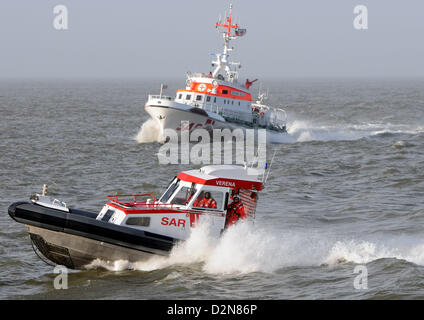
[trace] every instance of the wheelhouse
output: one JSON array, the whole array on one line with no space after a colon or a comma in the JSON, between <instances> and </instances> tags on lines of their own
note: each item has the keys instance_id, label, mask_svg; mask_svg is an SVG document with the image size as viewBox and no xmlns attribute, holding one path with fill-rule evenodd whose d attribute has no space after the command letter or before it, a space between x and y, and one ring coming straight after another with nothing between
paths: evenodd
<instances>
[{"instance_id":1,"label":"wheelhouse","mask_svg":"<svg viewBox=\"0 0 424 320\"><path fill-rule=\"evenodd\" d=\"M262 188L262 183L259 179L259 174L257 169L231 165L221 165L219 166L207 166L200 169L181 172L178 176L174 177L160 198L156 200L155 196L150 194L130 195L120 195L108 196L109 201L98 215L97 220L149 231L159 234L166 234L178 239L184 239L188 237L190 229L207 217L212 220L213 228L218 235L224 228L228 206L232 201L233 196L237 194L243 204L248 218L253 220L256 210L257 194Z\"/></svg>"}]
</instances>

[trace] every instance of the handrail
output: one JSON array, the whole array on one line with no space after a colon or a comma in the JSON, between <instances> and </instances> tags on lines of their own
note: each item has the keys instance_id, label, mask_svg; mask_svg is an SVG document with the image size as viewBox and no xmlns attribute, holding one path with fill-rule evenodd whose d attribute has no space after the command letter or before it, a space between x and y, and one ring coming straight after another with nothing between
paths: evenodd
<instances>
[{"instance_id":1,"label":"handrail","mask_svg":"<svg viewBox=\"0 0 424 320\"><path fill-rule=\"evenodd\" d=\"M174 203L156 203L154 194L137 194L133 195L109 195L105 197L110 200L114 203L126 207L145 207L151 209L169 207L177 212L183 213L187 213L194 212L198 214L204 214L221 215L223 211L212 211L207 208L198 208L196 207L188 209L183 209L178 207L174 207ZM154 202L148 203L147 200L144 202L136 202L136 198L142 196L151 196ZM132 197L135 201L129 203L117 200L120 197Z\"/></svg>"},{"instance_id":2,"label":"handrail","mask_svg":"<svg viewBox=\"0 0 424 320\"><path fill-rule=\"evenodd\" d=\"M154 203L156 202L154 194L135 194L131 195L110 195L106 196L106 198L120 205L127 206L137 206L149 204L147 202L148 199L145 201L137 201L137 197L151 197ZM135 200L131 202L127 202L119 201L118 198L122 198L123 197L131 197Z\"/></svg>"},{"instance_id":3,"label":"handrail","mask_svg":"<svg viewBox=\"0 0 424 320\"><path fill-rule=\"evenodd\" d=\"M208 75L210 74L202 73L189 73L186 75L190 78L209 78L216 79L216 77L214 78L215 77Z\"/></svg>"},{"instance_id":4,"label":"handrail","mask_svg":"<svg viewBox=\"0 0 424 320\"><path fill-rule=\"evenodd\" d=\"M174 204L170 203L158 203L155 198L156 197L152 194L137 194L133 195L109 195L105 197L110 200L111 200L111 202L116 204L122 207L130 207L147 208L151 209L157 207L170 207L170 208L175 210L177 208L174 208ZM120 197L131 197L135 200L131 202L124 202L117 199ZM137 197L141 197L142 196L148 197L147 196L151 197L151 199L146 199L146 201L137 201ZM152 200L153 201L148 201L148 200Z\"/></svg>"},{"instance_id":5,"label":"handrail","mask_svg":"<svg viewBox=\"0 0 424 320\"><path fill-rule=\"evenodd\" d=\"M169 96L161 95L163 96L159 95L148 95L149 100L152 99L162 99L172 101L173 97Z\"/></svg>"}]
</instances>

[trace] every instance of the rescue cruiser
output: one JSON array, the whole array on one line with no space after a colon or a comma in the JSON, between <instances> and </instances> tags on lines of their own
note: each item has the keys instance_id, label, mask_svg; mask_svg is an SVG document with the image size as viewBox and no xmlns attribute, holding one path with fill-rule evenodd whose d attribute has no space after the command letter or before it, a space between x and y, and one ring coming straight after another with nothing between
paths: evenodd
<instances>
[{"instance_id":1,"label":"rescue cruiser","mask_svg":"<svg viewBox=\"0 0 424 320\"><path fill-rule=\"evenodd\" d=\"M146 112L158 123L162 133L164 129L180 130L184 129L193 130L199 128L203 128L208 130L230 128L228 129L243 128L262 128L279 135L286 133L286 114L283 109L271 107L264 104L266 95L260 94L257 102L253 103L250 88L257 79L251 81L247 78L244 83L240 83L237 69L241 68L240 62L229 62L229 54L234 48L229 46L230 42L246 34L246 29L242 29L237 23L233 24L232 13L232 5L230 5L229 15L224 22L218 21L215 28L221 28L224 41L223 53L213 53L217 57L211 64L215 69L208 74L200 73L187 73L186 88L177 90L175 98L161 94L165 86L161 85L160 95L149 95L145 108Z\"/></svg>"},{"instance_id":2,"label":"rescue cruiser","mask_svg":"<svg viewBox=\"0 0 424 320\"><path fill-rule=\"evenodd\" d=\"M155 255L168 255L175 244L190 237L191 230L207 219L210 224L210 233L218 238L225 229L240 219L254 219L256 208L257 194L263 187L263 175L258 169L232 165L210 165L199 169L180 172L171 182L161 197L157 200L153 194L113 195L105 197L109 200L98 213L68 207L66 203L49 197L44 187L42 195L36 194L27 201L13 203L8 210L9 215L16 221L26 225L32 244L48 259L55 263L74 269L82 269L96 259L107 261L126 260L131 262L144 261Z\"/></svg>"}]
</instances>

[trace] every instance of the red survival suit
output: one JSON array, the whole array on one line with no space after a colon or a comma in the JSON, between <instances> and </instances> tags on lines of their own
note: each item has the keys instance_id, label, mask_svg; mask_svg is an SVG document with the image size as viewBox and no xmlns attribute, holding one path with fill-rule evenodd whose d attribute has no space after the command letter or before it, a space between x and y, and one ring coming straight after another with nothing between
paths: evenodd
<instances>
[{"instance_id":1,"label":"red survival suit","mask_svg":"<svg viewBox=\"0 0 424 320\"><path fill-rule=\"evenodd\" d=\"M191 200L193 197L195 193L191 193L193 194L190 194L186 201L186 204L188 204ZM196 207L197 207L200 201L197 199L193 202L193 206Z\"/></svg>"},{"instance_id":2,"label":"red survival suit","mask_svg":"<svg viewBox=\"0 0 424 320\"><path fill-rule=\"evenodd\" d=\"M211 208L217 208L217 204L215 200L211 198L207 199L208 198L204 198L196 204L194 204L192 205L198 207Z\"/></svg>"},{"instance_id":3,"label":"red survival suit","mask_svg":"<svg viewBox=\"0 0 424 320\"><path fill-rule=\"evenodd\" d=\"M226 221L226 227L228 227L235 223L240 219L245 219L246 217L246 211L241 201L237 201L239 202L234 202L229 205L228 207L228 211Z\"/></svg>"}]
</instances>

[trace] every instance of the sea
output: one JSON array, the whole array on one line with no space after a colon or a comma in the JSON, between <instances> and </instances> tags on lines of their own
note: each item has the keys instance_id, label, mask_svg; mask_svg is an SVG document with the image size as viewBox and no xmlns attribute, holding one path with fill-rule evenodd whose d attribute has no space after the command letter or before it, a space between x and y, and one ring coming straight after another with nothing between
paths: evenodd
<instances>
[{"instance_id":1,"label":"sea","mask_svg":"<svg viewBox=\"0 0 424 320\"><path fill-rule=\"evenodd\" d=\"M201 167L197 164L161 164L157 156L162 144L157 141L158 130L144 109L148 93L159 93L161 80L143 79L25 79L0 79L0 299L306 299L424 299L424 79L311 79L264 79L261 87L269 89L269 104L283 108L287 114L287 133L280 142L267 145L267 155L275 155L265 189L259 193L255 222L238 224L218 239L210 237L203 225L193 231L189 239L175 247L169 256L132 263L125 261L97 261L83 270L68 270L67 289L56 290L53 283L58 275L55 267L42 261L34 252L24 225L15 222L8 215L8 206L15 201L28 200L30 195L42 191L43 184L48 185L48 194L65 202L68 206L98 212L109 194L162 193L173 176L184 170ZM176 89L184 86L184 80L169 80L165 94L174 95ZM251 89L256 95L258 87L256 83Z\"/></svg>"}]
</instances>

